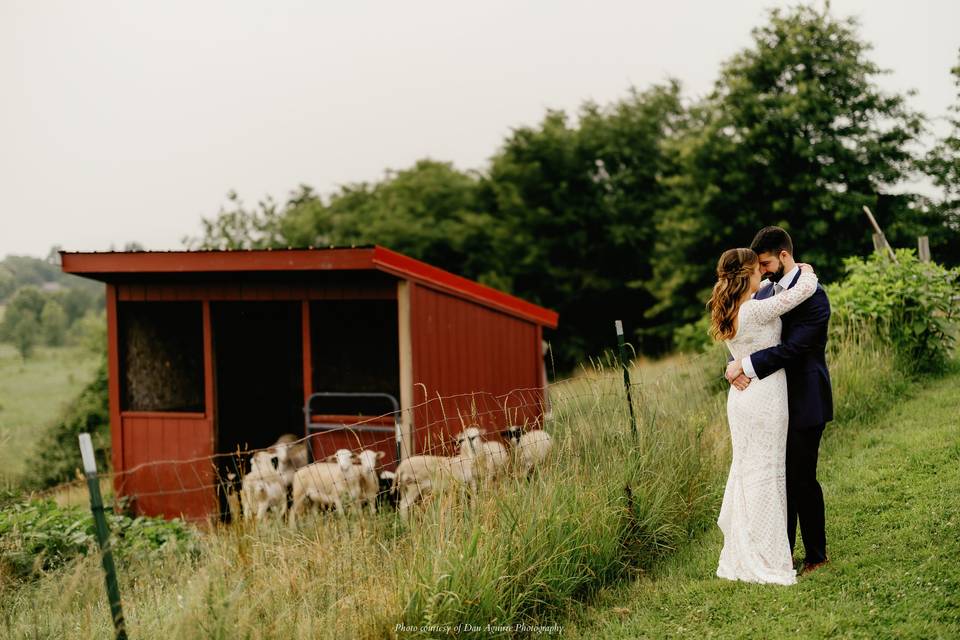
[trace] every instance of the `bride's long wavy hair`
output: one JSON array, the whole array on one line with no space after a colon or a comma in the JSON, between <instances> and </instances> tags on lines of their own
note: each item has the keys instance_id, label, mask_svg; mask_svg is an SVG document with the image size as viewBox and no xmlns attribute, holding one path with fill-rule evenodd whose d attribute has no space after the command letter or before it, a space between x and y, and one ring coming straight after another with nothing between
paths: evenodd
<instances>
[{"instance_id":1,"label":"bride's long wavy hair","mask_svg":"<svg viewBox=\"0 0 960 640\"><path fill-rule=\"evenodd\" d=\"M711 313L711 319L709 333L715 340L724 340L732 338L736 332L734 324L742 299L750 286L750 278L758 261L757 253L748 248L737 248L725 251L719 259L716 271L718 279L713 288L712 294L707 306Z\"/></svg>"}]
</instances>

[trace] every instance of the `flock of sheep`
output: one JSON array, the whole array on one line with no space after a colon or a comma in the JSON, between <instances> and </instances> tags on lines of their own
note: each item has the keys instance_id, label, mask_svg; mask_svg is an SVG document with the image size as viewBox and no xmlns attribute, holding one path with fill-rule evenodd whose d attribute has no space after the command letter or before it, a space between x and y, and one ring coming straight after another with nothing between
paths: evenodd
<instances>
[{"instance_id":1,"label":"flock of sheep","mask_svg":"<svg viewBox=\"0 0 960 640\"><path fill-rule=\"evenodd\" d=\"M240 499L244 519L262 521L272 511L283 519L288 513L291 527L306 509L313 507L332 508L342 515L347 505L370 509L371 513L376 513L378 501L388 500L397 505L400 515L406 520L411 507L423 498L461 487L474 491L480 482L500 478L512 466L527 477L547 458L552 448L552 440L548 433L538 429L525 431L515 425L504 432L511 445L510 450L497 440L483 440L484 430L471 426L456 436L457 452L455 456L415 455L403 459L394 473L377 469L385 452L364 449L358 455L347 449L340 449L326 460L308 464L307 443L291 434L282 435L271 447L253 454L250 460L250 471L242 477Z\"/></svg>"}]
</instances>

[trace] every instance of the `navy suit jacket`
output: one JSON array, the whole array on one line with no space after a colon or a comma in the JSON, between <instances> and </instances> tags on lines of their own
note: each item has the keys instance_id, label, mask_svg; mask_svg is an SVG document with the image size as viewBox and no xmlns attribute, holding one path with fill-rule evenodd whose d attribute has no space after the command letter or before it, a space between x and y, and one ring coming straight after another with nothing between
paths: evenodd
<instances>
[{"instance_id":1,"label":"navy suit jacket","mask_svg":"<svg viewBox=\"0 0 960 640\"><path fill-rule=\"evenodd\" d=\"M831 382L825 359L825 352L831 308L825 291L819 285L814 294L795 308L781 316L782 324L781 344L751 354L751 361L758 378L762 379L781 368L785 369L788 387L789 429L803 429L821 425L833 419L833 406ZM774 286L767 286L757 292L756 299L764 299L773 295ZM792 288L800 277L798 273L787 288Z\"/></svg>"}]
</instances>

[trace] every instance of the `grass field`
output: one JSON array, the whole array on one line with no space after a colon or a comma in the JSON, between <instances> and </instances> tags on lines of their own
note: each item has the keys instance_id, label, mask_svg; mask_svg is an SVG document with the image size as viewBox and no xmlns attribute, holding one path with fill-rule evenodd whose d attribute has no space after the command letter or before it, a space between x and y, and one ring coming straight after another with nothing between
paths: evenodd
<instances>
[{"instance_id":1,"label":"grass field","mask_svg":"<svg viewBox=\"0 0 960 640\"><path fill-rule=\"evenodd\" d=\"M278 523L219 527L200 534L190 553L171 548L124 557L120 563L121 588L131 638L334 638L439 637L438 631L397 633L396 624L452 629L457 625L564 625L564 636L619 637L683 635L688 628L710 635L709 625L694 626L718 602L723 634L737 636L736 623L748 602L774 619L778 603L766 603L764 593L710 580L717 545L713 529L729 453L723 410L722 352L639 365L633 372L639 431L631 438L620 370L597 366L552 387L553 417L548 427L556 441L556 458L532 481L512 478L469 497L455 493L421 507L410 525L399 522L393 512L309 519L296 531ZM875 425L886 409L900 402L899 412L933 424L933 406L943 413L957 397L908 402L914 389L890 368L890 347L851 333L832 342L831 364L838 417L824 446L827 487L831 510L841 505L838 494L847 476L879 482L873 457L857 457L872 450L885 451L887 422ZM0 637L104 638L111 633L98 558L90 554L28 580L0 580ZM848 497L859 518L847 525L831 516L830 527L856 526L860 517L887 519L886 506L870 501L913 489L897 485L893 470L887 480L894 490ZM853 536L830 529L836 571L841 574L853 553L842 545ZM848 578L824 602L854 597L857 578ZM511 637L511 631L480 631L463 637ZM863 613L852 606L833 617L838 623ZM933 599L926 617L951 611ZM917 475L917 490L925 493L929 476ZM938 384L927 393L948 393L950 384ZM586 602L593 608L585 618L578 613ZM926 504L924 513L937 513L940 505ZM918 589L903 591L916 600ZM878 595L874 606L888 606Z\"/></svg>"},{"instance_id":2,"label":"grass field","mask_svg":"<svg viewBox=\"0 0 960 640\"><path fill-rule=\"evenodd\" d=\"M24 470L24 452L33 446L40 431L56 418L64 404L73 400L85 384L91 379L97 364L97 357L79 347L38 348L32 357L24 363L12 345L0 343L0 487L10 485Z\"/></svg>"},{"instance_id":3,"label":"grass field","mask_svg":"<svg viewBox=\"0 0 960 640\"><path fill-rule=\"evenodd\" d=\"M717 527L634 583L604 592L577 623L568 627L568 637L620 639L635 638L796 638L960 638L960 374L927 385L914 399L898 405L875 424L862 428L829 428L821 450L820 477L825 493L830 564L791 587L762 586L727 582L714 577L722 537Z\"/></svg>"}]
</instances>

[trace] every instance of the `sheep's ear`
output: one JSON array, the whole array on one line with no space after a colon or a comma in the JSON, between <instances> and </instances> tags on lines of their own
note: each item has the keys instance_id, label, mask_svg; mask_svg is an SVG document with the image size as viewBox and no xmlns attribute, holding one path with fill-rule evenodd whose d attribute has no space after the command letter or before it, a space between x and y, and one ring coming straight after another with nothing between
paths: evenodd
<instances>
[{"instance_id":1,"label":"sheep's ear","mask_svg":"<svg viewBox=\"0 0 960 640\"><path fill-rule=\"evenodd\" d=\"M376 457L377 459L381 459L385 456L385 452L381 450L380 449L377 453Z\"/></svg>"},{"instance_id":2,"label":"sheep's ear","mask_svg":"<svg viewBox=\"0 0 960 640\"><path fill-rule=\"evenodd\" d=\"M329 462L334 461L337 459L336 454L332 454L323 459L325 462Z\"/></svg>"},{"instance_id":3,"label":"sheep's ear","mask_svg":"<svg viewBox=\"0 0 960 640\"><path fill-rule=\"evenodd\" d=\"M482 435L486 433L486 429L477 427L477 430L480 435Z\"/></svg>"}]
</instances>

